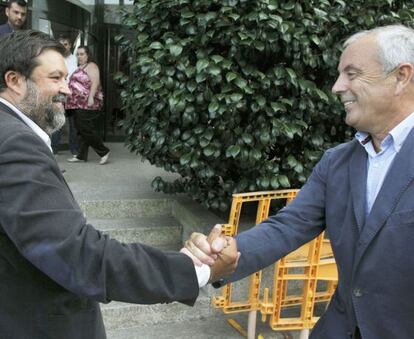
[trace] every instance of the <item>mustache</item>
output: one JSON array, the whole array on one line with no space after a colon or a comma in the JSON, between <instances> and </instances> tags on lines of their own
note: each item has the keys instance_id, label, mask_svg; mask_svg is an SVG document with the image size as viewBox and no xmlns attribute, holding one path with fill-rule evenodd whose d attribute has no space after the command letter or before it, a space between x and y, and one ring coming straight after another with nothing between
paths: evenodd
<instances>
[{"instance_id":1,"label":"mustache","mask_svg":"<svg viewBox=\"0 0 414 339\"><path fill-rule=\"evenodd\" d=\"M67 99L67 95L63 94L59 94L53 97L52 98L52 102L53 102L56 103L54 102L66 103Z\"/></svg>"}]
</instances>

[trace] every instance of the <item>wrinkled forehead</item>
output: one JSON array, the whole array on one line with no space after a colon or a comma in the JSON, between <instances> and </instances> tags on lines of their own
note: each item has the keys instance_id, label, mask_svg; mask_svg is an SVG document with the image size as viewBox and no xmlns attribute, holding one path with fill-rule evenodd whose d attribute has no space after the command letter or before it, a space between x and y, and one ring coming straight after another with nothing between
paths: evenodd
<instances>
[{"instance_id":1,"label":"wrinkled forehead","mask_svg":"<svg viewBox=\"0 0 414 339\"><path fill-rule=\"evenodd\" d=\"M362 37L354 41L347 46L346 47L341 55L338 67L338 71L340 72L347 68L351 66L361 69L366 69L381 68L382 66L380 59L380 50L376 38L374 34L370 34Z\"/></svg>"}]
</instances>

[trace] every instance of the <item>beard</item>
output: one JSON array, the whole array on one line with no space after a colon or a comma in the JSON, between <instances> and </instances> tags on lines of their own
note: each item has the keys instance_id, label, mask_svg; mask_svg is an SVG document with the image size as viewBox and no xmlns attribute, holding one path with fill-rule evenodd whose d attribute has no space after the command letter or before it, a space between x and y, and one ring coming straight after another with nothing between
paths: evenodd
<instances>
[{"instance_id":1,"label":"beard","mask_svg":"<svg viewBox=\"0 0 414 339\"><path fill-rule=\"evenodd\" d=\"M65 120L65 112L63 104L66 100L66 95L62 94L59 94L50 98L42 98L35 83L28 79L27 82L27 93L20 103L19 107L23 113L27 116L49 135L63 127ZM56 105L60 102L62 105Z\"/></svg>"}]
</instances>

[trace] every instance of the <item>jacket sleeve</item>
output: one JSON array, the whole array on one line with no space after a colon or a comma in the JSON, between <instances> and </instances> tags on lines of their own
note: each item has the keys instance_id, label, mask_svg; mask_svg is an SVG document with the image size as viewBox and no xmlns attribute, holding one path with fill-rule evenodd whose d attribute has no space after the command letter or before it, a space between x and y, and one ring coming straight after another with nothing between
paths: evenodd
<instances>
[{"instance_id":1,"label":"jacket sleeve","mask_svg":"<svg viewBox=\"0 0 414 339\"><path fill-rule=\"evenodd\" d=\"M76 294L102 302L114 300L136 303L149 304L163 302L179 301L188 304L194 303L199 291L195 270L191 259L181 253L170 251L164 251L137 243L127 244L121 243L103 234L88 224L65 182L51 152L40 138L29 130L10 134L0 142L0 232L4 232L17 248L20 254L39 270L63 287Z\"/></svg>"},{"instance_id":2,"label":"jacket sleeve","mask_svg":"<svg viewBox=\"0 0 414 339\"><path fill-rule=\"evenodd\" d=\"M272 264L281 258L317 236L325 229L324 221L325 219L325 192L329 161L330 151L327 151L319 162L315 167L309 179L292 202L277 213L258 225L236 236L238 249L241 253L241 255L237 269L232 275L222 281L221 284L241 279Z\"/></svg>"}]
</instances>

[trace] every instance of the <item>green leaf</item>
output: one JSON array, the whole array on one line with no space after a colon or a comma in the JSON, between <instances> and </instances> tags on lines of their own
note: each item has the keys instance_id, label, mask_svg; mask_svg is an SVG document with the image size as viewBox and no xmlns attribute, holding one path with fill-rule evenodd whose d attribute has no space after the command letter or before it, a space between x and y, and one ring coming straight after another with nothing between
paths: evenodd
<instances>
[{"instance_id":1,"label":"green leaf","mask_svg":"<svg viewBox=\"0 0 414 339\"><path fill-rule=\"evenodd\" d=\"M266 177L262 178L261 177L260 183L260 187L261 185L262 189L268 189L268 188L270 184L270 180Z\"/></svg>"},{"instance_id":2,"label":"green leaf","mask_svg":"<svg viewBox=\"0 0 414 339\"><path fill-rule=\"evenodd\" d=\"M290 155L289 155L287 159L288 165L292 168L293 168L298 164L297 161L294 156Z\"/></svg>"},{"instance_id":3,"label":"green leaf","mask_svg":"<svg viewBox=\"0 0 414 339\"><path fill-rule=\"evenodd\" d=\"M260 107L263 107L266 103L266 99L262 96L258 96L258 99L257 97L256 101Z\"/></svg>"},{"instance_id":4,"label":"green leaf","mask_svg":"<svg viewBox=\"0 0 414 339\"><path fill-rule=\"evenodd\" d=\"M208 73L214 76L216 76L220 74L221 73L221 69L219 67L215 66L212 66L208 67Z\"/></svg>"},{"instance_id":5,"label":"green leaf","mask_svg":"<svg viewBox=\"0 0 414 339\"><path fill-rule=\"evenodd\" d=\"M192 158L192 152L188 152L190 153L184 154L184 155L180 157L180 163L183 167L184 166L190 163L190 162Z\"/></svg>"},{"instance_id":6,"label":"green leaf","mask_svg":"<svg viewBox=\"0 0 414 339\"><path fill-rule=\"evenodd\" d=\"M300 173L304 172L303 171L303 167L302 164L298 163L294 168L295 172Z\"/></svg>"},{"instance_id":7,"label":"green leaf","mask_svg":"<svg viewBox=\"0 0 414 339\"><path fill-rule=\"evenodd\" d=\"M320 99L324 100L325 102L329 102L329 98L326 94L326 93L316 88L315 87L315 91L317 95L318 95Z\"/></svg>"},{"instance_id":8,"label":"green leaf","mask_svg":"<svg viewBox=\"0 0 414 339\"><path fill-rule=\"evenodd\" d=\"M273 189L278 189L280 187L278 179L276 176L273 176L270 181L270 185L272 188Z\"/></svg>"},{"instance_id":9,"label":"green leaf","mask_svg":"<svg viewBox=\"0 0 414 339\"><path fill-rule=\"evenodd\" d=\"M181 15L182 18L190 18L194 17L195 14L194 13L190 11L185 11L187 12L182 12Z\"/></svg>"},{"instance_id":10,"label":"green leaf","mask_svg":"<svg viewBox=\"0 0 414 339\"><path fill-rule=\"evenodd\" d=\"M208 107L208 110L210 114L214 113L219 109L219 105L217 101L214 101L210 103Z\"/></svg>"},{"instance_id":11,"label":"green leaf","mask_svg":"<svg viewBox=\"0 0 414 339\"><path fill-rule=\"evenodd\" d=\"M288 74L291 81L293 81L297 77L295 72L294 70L290 68L286 68L286 70Z\"/></svg>"},{"instance_id":12,"label":"green leaf","mask_svg":"<svg viewBox=\"0 0 414 339\"><path fill-rule=\"evenodd\" d=\"M285 188L289 188L290 187L290 183L288 177L284 175L279 175L277 179L280 185Z\"/></svg>"},{"instance_id":13,"label":"green leaf","mask_svg":"<svg viewBox=\"0 0 414 339\"><path fill-rule=\"evenodd\" d=\"M154 42L150 44L149 48L152 49L162 49L163 47L163 45L159 42Z\"/></svg>"},{"instance_id":14,"label":"green leaf","mask_svg":"<svg viewBox=\"0 0 414 339\"><path fill-rule=\"evenodd\" d=\"M260 135L260 140L262 144L268 144L271 139L270 134L268 132L264 131L262 131L262 133Z\"/></svg>"},{"instance_id":15,"label":"green leaf","mask_svg":"<svg viewBox=\"0 0 414 339\"><path fill-rule=\"evenodd\" d=\"M242 78L238 77L237 77L235 81L235 84L241 89L245 89L245 88L247 85L247 81Z\"/></svg>"},{"instance_id":16,"label":"green leaf","mask_svg":"<svg viewBox=\"0 0 414 339\"><path fill-rule=\"evenodd\" d=\"M230 82L238 77L238 75L237 74L232 72L228 72L226 75L226 79L229 83Z\"/></svg>"},{"instance_id":17,"label":"green leaf","mask_svg":"<svg viewBox=\"0 0 414 339\"><path fill-rule=\"evenodd\" d=\"M219 55L213 55L211 58L216 64L219 63L225 59L221 56Z\"/></svg>"},{"instance_id":18,"label":"green leaf","mask_svg":"<svg viewBox=\"0 0 414 339\"><path fill-rule=\"evenodd\" d=\"M324 11L317 8L314 8L314 11L317 17L322 18L326 18L327 16L327 12Z\"/></svg>"},{"instance_id":19,"label":"green leaf","mask_svg":"<svg viewBox=\"0 0 414 339\"><path fill-rule=\"evenodd\" d=\"M199 73L205 69L209 66L209 63L207 59L201 59L197 61L196 66L197 73Z\"/></svg>"},{"instance_id":20,"label":"green leaf","mask_svg":"<svg viewBox=\"0 0 414 339\"><path fill-rule=\"evenodd\" d=\"M253 46L254 44L254 46L257 50L262 51L265 49L265 46L263 42L259 41L254 41Z\"/></svg>"},{"instance_id":21,"label":"green leaf","mask_svg":"<svg viewBox=\"0 0 414 339\"><path fill-rule=\"evenodd\" d=\"M214 146L209 145L208 147L207 145L207 147L203 149L203 154L207 157L208 157L212 156L215 152L216 150Z\"/></svg>"},{"instance_id":22,"label":"green leaf","mask_svg":"<svg viewBox=\"0 0 414 339\"><path fill-rule=\"evenodd\" d=\"M314 35L313 34L310 38L318 47L320 44L320 40L318 36Z\"/></svg>"},{"instance_id":23,"label":"green leaf","mask_svg":"<svg viewBox=\"0 0 414 339\"><path fill-rule=\"evenodd\" d=\"M239 145L233 145L229 147L228 147L226 151L226 157L231 157L235 158L240 152L241 150Z\"/></svg>"},{"instance_id":24,"label":"green leaf","mask_svg":"<svg viewBox=\"0 0 414 339\"><path fill-rule=\"evenodd\" d=\"M238 102L243 99L243 95L239 93L232 93L230 97L233 102Z\"/></svg>"},{"instance_id":25,"label":"green leaf","mask_svg":"<svg viewBox=\"0 0 414 339\"><path fill-rule=\"evenodd\" d=\"M271 107L273 111L274 112L276 113L280 111L286 111L286 107L282 103L276 102L271 102Z\"/></svg>"},{"instance_id":26,"label":"green leaf","mask_svg":"<svg viewBox=\"0 0 414 339\"><path fill-rule=\"evenodd\" d=\"M183 50L182 46L178 45L171 45L169 49L170 50L170 54L175 57L179 56L182 52Z\"/></svg>"},{"instance_id":27,"label":"green leaf","mask_svg":"<svg viewBox=\"0 0 414 339\"><path fill-rule=\"evenodd\" d=\"M281 16L272 14L268 16L270 17L268 18L270 18L276 21L280 24L282 24L283 20ZM277 3L275 0L276 7L277 9Z\"/></svg>"}]
</instances>

